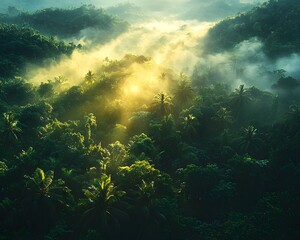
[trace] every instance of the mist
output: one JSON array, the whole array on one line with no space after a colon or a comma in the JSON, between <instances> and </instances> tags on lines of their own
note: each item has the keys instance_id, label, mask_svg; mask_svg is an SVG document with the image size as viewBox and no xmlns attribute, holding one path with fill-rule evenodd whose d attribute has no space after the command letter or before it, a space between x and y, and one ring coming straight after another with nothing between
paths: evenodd
<instances>
[{"instance_id":1,"label":"mist","mask_svg":"<svg viewBox=\"0 0 300 240\"><path fill-rule=\"evenodd\" d=\"M299 239L300 165L299 157L300 121L300 0L257 0L68 0L0 0L0 240L17 239L72 239L76 240L95 239L191 240L196 239Z\"/></svg>"},{"instance_id":2,"label":"mist","mask_svg":"<svg viewBox=\"0 0 300 240\"><path fill-rule=\"evenodd\" d=\"M0 6L0 12L5 12L9 6L15 7L22 11L35 11L50 7L59 8L71 8L78 7L84 4L88 5L91 4L100 8L105 8L117 15L124 17L127 20L135 20L143 16L154 19L195 19L203 21L215 21L249 9L254 6L263 1L264 0L229 0L225 1L219 0L208 1L200 0L174 0L160 1L156 0L152 1L146 0L135 0L127 1L115 0L111 1L105 0L68 0L64 1L54 0L2 0Z\"/></svg>"},{"instance_id":3,"label":"mist","mask_svg":"<svg viewBox=\"0 0 300 240\"><path fill-rule=\"evenodd\" d=\"M96 38L101 32L96 32L92 29L86 29L81 32L82 38L78 41L85 46L89 46L89 48L75 50L70 57L63 57L60 61L53 63L48 63L46 67L39 67L31 65L27 66L27 79L36 84L50 80L60 75L66 77L74 84L79 84L83 79L85 75L89 70L96 71L100 68L105 59L118 60L122 59L126 54L143 55L151 58L153 63L160 65L166 68L174 69L178 73L182 72L191 74L195 65L199 59L197 50L198 44L205 35L211 24L210 22L200 23L193 21L174 21L170 22L152 21L132 26L129 30L118 37L109 41L105 44L91 45L91 39Z\"/></svg>"},{"instance_id":4,"label":"mist","mask_svg":"<svg viewBox=\"0 0 300 240\"><path fill-rule=\"evenodd\" d=\"M32 65L27 65L26 78L37 85L60 76L67 78L71 85L81 84L87 71L98 72L105 59L116 60L122 59L126 54L143 55L151 58L152 63L167 69L171 69L177 74L183 73L191 77L194 85L221 83L227 84L233 89L239 85L254 86L264 90L272 91L271 86L278 80L278 76L273 72L279 69L284 69L287 75L298 79L300 75L298 68L299 62L299 54L294 54L277 59L270 59L264 54L262 42L255 38L244 41L239 44L231 51L215 54L204 55L201 43L208 30L222 18L233 15L241 11L245 11L264 1L236 0L225 1L215 0L210 2L193 0L159 1L130 1L125 3L121 1L46 1L18 1L5 1L1 2L1 9L13 5L20 9L33 11L47 7L56 7L69 8L79 6L83 4L92 4L98 7L106 8L107 12L126 20L131 24L128 30L122 33L99 30L88 28L81 30L77 36L67 40L83 45L83 49L76 49L70 57L64 57L53 63L46 63L47 67L40 67Z\"/></svg>"}]
</instances>

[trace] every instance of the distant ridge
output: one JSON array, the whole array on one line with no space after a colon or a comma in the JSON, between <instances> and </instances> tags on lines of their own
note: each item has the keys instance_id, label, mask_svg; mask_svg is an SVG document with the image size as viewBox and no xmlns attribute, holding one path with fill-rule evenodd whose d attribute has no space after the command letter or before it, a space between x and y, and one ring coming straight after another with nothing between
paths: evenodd
<instances>
[{"instance_id":1,"label":"distant ridge","mask_svg":"<svg viewBox=\"0 0 300 240\"><path fill-rule=\"evenodd\" d=\"M300 51L300 0L271 0L245 13L240 14L234 17L223 20L210 29L204 43L205 48L208 53L220 52L232 49L238 44L243 41L255 37L262 41L264 44L264 50L267 55L275 58Z\"/></svg>"},{"instance_id":2,"label":"distant ridge","mask_svg":"<svg viewBox=\"0 0 300 240\"><path fill-rule=\"evenodd\" d=\"M69 55L77 47L71 43L67 44L63 41L59 41L53 37L48 37L41 34L37 31L31 28L27 27L23 27L12 24L0 24L0 78L12 77L21 73L23 66L27 63L41 63L41 60L51 58L55 58L63 54Z\"/></svg>"}]
</instances>

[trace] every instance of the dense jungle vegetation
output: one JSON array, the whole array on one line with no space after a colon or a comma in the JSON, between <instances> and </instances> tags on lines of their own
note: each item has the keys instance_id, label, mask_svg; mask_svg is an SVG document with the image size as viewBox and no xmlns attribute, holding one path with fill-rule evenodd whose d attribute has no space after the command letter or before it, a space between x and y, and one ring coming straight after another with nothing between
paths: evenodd
<instances>
[{"instance_id":1,"label":"dense jungle vegetation","mask_svg":"<svg viewBox=\"0 0 300 240\"><path fill-rule=\"evenodd\" d=\"M58 36L61 37L66 38L78 35L80 31L89 28L94 28L98 30L113 30L118 33L125 31L128 26L128 24L114 16L108 14L102 9L98 9L90 5L85 5L78 8L70 9L49 8L32 13L22 12L13 7L9 7L7 14L2 14L0 18L0 22L22 25L27 25L36 29L45 34Z\"/></svg>"},{"instance_id":2,"label":"dense jungle vegetation","mask_svg":"<svg viewBox=\"0 0 300 240\"><path fill-rule=\"evenodd\" d=\"M264 43L266 55L267 54L272 57L276 57L300 51L300 25L299 21L300 5L300 1L290 0L270 0L246 13L242 13L236 17L226 19L220 22L213 28L209 32L205 44L208 52L219 52L232 49L241 42L248 39L256 37Z\"/></svg>"},{"instance_id":3,"label":"dense jungle vegetation","mask_svg":"<svg viewBox=\"0 0 300 240\"><path fill-rule=\"evenodd\" d=\"M57 59L62 54L69 55L77 47L52 37L46 37L32 28L2 23L0 29L0 196L0 239L43 240L149 239L166 240L283 240L300 238L299 222L300 216L300 163L299 159L300 117L299 80L285 74L283 70L277 71L277 82L273 87L274 92L263 91L255 87L237 86L233 90L226 84L210 84L197 79L160 67L157 76L158 85L164 87L163 92L147 83L147 76L134 85L125 90L135 69L144 69L155 65L152 59L146 56L129 54L118 60L105 59L105 63L81 76L82 82L76 85L65 75L34 85L21 74L25 63L45 60L47 58ZM277 4L282 1L271 1L243 16L250 17ZM51 13L62 10L46 10L35 14ZM219 23L224 25L228 21L240 21L241 17ZM210 33L219 31L221 25L217 25Z\"/></svg>"},{"instance_id":4,"label":"dense jungle vegetation","mask_svg":"<svg viewBox=\"0 0 300 240\"><path fill-rule=\"evenodd\" d=\"M0 23L0 77L10 77L19 76L23 72L25 64L32 63L40 63L46 59L50 60L54 60L58 58L62 54L66 55L70 55L76 47L72 42L68 44L53 37L48 37L40 34L38 31L28 27Z\"/></svg>"}]
</instances>

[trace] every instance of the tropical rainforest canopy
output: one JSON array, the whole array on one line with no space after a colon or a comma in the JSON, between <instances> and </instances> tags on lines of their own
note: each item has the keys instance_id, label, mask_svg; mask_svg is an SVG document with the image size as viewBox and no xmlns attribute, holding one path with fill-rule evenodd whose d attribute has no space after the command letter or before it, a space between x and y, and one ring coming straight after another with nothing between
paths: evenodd
<instances>
[{"instance_id":1,"label":"tropical rainforest canopy","mask_svg":"<svg viewBox=\"0 0 300 240\"><path fill-rule=\"evenodd\" d=\"M84 6L73 8L49 8L33 12L11 6L0 18L0 239L73 240L155 239L160 240L275 240L300 239L299 221L300 217L300 176L299 145L300 141L299 48L300 4L295 0L270 0L248 11L210 25L205 34L196 26L182 25L175 30L168 24L134 25L109 14L105 10L92 6ZM174 42L174 35L180 40Z\"/></svg>"},{"instance_id":2,"label":"tropical rainforest canopy","mask_svg":"<svg viewBox=\"0 0 300 240\"><path fill-rule=\"evenodd\" d=\"M277 57L281 55L286 55L292 53L299 52L300 48L300 27L299 23L300 3L299 1L289 0L274 0L266 2L262 5L254 8L250 11L240 14L233 18L226 19L218 23L214 28L210 30L206 39L207 48L210 51L223 51L232 48L239 43L250 38L257 37L265 44L265 52L272 57Z\"/></svg>"}]
</instances>

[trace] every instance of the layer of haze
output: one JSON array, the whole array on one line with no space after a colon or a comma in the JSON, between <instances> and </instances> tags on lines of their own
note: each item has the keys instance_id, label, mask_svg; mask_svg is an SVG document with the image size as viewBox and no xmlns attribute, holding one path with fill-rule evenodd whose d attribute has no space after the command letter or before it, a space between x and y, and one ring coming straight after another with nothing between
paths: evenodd
<instances>
[{"instance_id":1,"label":"layer of haze","mask_svg":"<svg viewBox=\"0 0 300 240\"><path fill-rule=\"evenodd\" d=\"M86 29L81 32L76 42L89 47L84 50L76 50L70 57L62 59L58 62L51 64L44 68L38 68L34 66L28 66L27 78L36 84L62 76L68 79L73 84L78 84L83 81L85 74L90 70L97 73L103 64L104 59L121 60L126 54L143 55L152 59L153 66L158 66L171 69L177 74L184 73L192 77L195 84L224 82L234 88L241 84L248 86L255 86L268 91L277 79L273 72L279 69L285 69L289 75L299 79L300 75L297 69L300 62L299 57L296 53L277 60L271 60L263 54L263 45L258 39L251 39L240 44L232 51L220 54L203 56L201 52L201 40L212 25L218 20L228 16L232 16L238 12L248 9L264 1L236 0L229 0L225 1L217 0L209 1L191 0L157 1L135 0L127 2L121 1L98 1L94 0L76 1L37 0L11 1L4 0L0 5L2 9L13 4L20 9L34 10L49 7L75 7L84 4L93 4L98 7L104 7L110 12L128 20L132 24L128 31L104 44L96 44L91 39L101 38L104 32L98 32L93 29ZM146 70L140 68L132 70L134 76L145 76L150 72L148 66ZM152 69L157 75L161 74L156 67ZM138 88L133 87L135 92Z\"/></svg>"},{"instance_id":2,"label":"layer of haze","mask_svg":"<svg viewBox=\"0 0 300 240\"><path fill-rule=\"evenodd\" d=\"M296 53L277 59L270 59L264 54L263 47L263 43L255 38L253 38L242 42L235 47L232 51L198 57L200 58L193 72L193 80L196 85L207 84L222 83L231 86L232 90L243 83L246 87L250 87L254 86L260 89L265 90L272 91L272 86L277 81L279 77L275 72L282 69L286 71L286 75L298 79L300 78L300 73L299 69L300 61L300 56Z\"/></svg>"},{"instance_id":3,"label":"layer of haze","mask_svg":"<svg viewBox=\"0 0 300 240\"><path fill-rule=\"evenodd\" d=\"M179 19L197 19L203 21L214 21L229 16L233 15L238 12L246 10L252 7L256 4L264 0L213 0L209 1L203 0L168 0L164 1L156 0L131 0L127 1L115 0L63 0L65 1L57 0L1 0L0 7L0 11L5 12L8 6L13 6L21 10L30 11L40 10L41 9L51 7L68 8L77 7L86 4L91 4L97 7L106 8L118 6L118 15L126 16L126 13L130 13L129 15L135 15L135 13L131 13L132 7L140 9L140 12L135 12L138 16L142 14L148 17L159 19L165 18L166 19L174 18Z\"/></svg>"},{"instance_id":4,"label":"layer of haze","mask_svg":"<svg viewBox=\"0 0 300 240\"><path fill-rule=\"evenodd\" d=\"M90 70L96 72L106 58L114 60L121 60L126 54L143 55L147 57L151 57L153 62L166 68L170 68L177 72L191 73L195 65L199 59L197 55L198 51L197 47L199 42L211 25L211 23L201 23L193 21L177 21L165 22L154 21L143 23L132 26L129 31L103 45L95 45L86 50L75 50L71 57L63 59L57 63L51 64L47 67L43 68L37 68L33 66L29 67L27 78L37 84L53 79L59 75L63 76L70 80L75 84L81 83L86 73ZM80 34L84 36L80 43L89 45L89 36L95 37L96 32L91 29L86 29Z\"/></svg>"}]
</instances>

